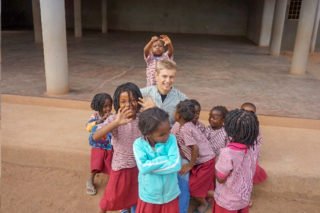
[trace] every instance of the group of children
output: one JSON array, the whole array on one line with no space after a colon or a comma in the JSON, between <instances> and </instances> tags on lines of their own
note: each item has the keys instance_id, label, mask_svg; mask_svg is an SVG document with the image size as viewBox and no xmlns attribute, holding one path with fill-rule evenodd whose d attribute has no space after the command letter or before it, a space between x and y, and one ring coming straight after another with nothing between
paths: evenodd
<instances>
[{"instance_id":1,"label":"group of children","mask_svg":"<svg viewBox=\"0 0 320 213\"><path fill-rule=\"evenodd\" d=\"M117 87L112 99L107 93L101 93L94 96L90 107L95 111L87 123L87 129L90 133L89 140L91 147L91 173L86 185L87 193L91 195L97 194L93 179L97 173L104 173L108 175L108 181L100 205L101 212L116 210L123 212L152 213L184 213L188 212L190 197L199 203L194 212L205 213L212 203L214 213L245 213L249 211L253 182L263 182L267 176L263 169L257 164L260 147L262 140L259 130L259 124L255 111L255 106L251 103L245 103L238 109L228 111L224 106L214 106L210 112L207 127L199 121L201 106L199 102L193 99L187 99L177 104L175 114L175 122L173 126L170 125L168 113L157 107L142 110L139 101L143 98L139 88L134 83L126 83ZM163 35L159 37L153 37L144 49L144 55L148 65L147 72L147 85L153 85L155 72L152 66L156 66L156 60L162 60L163 57L172 58L173 54L173 48L169 37ZM115 114L111 114L113 103Z\"/></svg>"}]
</instances>

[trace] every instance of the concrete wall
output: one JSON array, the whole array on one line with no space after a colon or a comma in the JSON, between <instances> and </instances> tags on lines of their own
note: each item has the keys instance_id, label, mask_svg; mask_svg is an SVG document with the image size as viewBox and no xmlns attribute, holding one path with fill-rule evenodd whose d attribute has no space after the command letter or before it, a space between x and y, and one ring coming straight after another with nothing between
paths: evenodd
<instances>
[{"instance_id":1,"label":"concrete wall","mask_svg":"<svg viewBox=\"0 0 320 213\"><path fill-rule=\"evenodd\" d=\"M275 1L273 0L195 0L191 1L179 0L165 0L161 1L139 0L108 0L108 25L110 30L145 31L187 33L212 34L219 35L235 35L246 36L251 40L258 45L263 45L261 34L262 25L264 22L263 13L263 9L265 1ZM22 28L28 28L32 29L32 12L31 1L11 0L2 0L2 23L3 29ZM100 30L101 24L101 0L82 0L82 24L84 29L93 29ZM293 50L298 21L286 19L282 45L282 50ZM73 0L65 0L66 8L66 24L69 29L73 29ZM319 51L320 41L320 33L318 33L316 51Z\"/></svg>"},{"instance_id":2,"label":"concrete wall","mask_svg":"<svg viewBox=\"0 0 320 213\"><path fill-rule=\"evenodd\" d=\"M259 44L261 30L262 22L262 16L263 12L264 0L250 0L249 3L248 21L247 32L247 37L256 44Z\"/></svg>"},{"instance_id":3,"label":"concrete wall","mask_svg":"<svg viewBox=\"0 0 320 213\"><path fill-rule=\"evenodd\" d=\"M249 0L248 22L247 33L247 37L256 44L262 46L268 46L268 34L262 34L263 25L268 27L265 30L269 29L270 32L269 37L272 30L272 24L269 22L272 22L271 14L273 13L271 4L274 4L274 0ZM286 21L285 19L284 29L281 47L281 51L293 51L296 35L298 24L298 20L288 20L288 13L290 0L289 0L286 13ZM320 27L318 30L316 46L316 52L320 51ZM264 4L267 1L270 3L269 8L269 12L267 12L267 15L263 16L263 12ZM264 39L263 35L267 35Z\"/></svg>"},{"instance_id":4,"label":"concrete wall","mask_svg":"<svg viewBox=\"0 0 320 213\"><path fill-rule=\"evenodd\" d=\"M146 31L188 33L212 34L221 35L246 35L247 28L248 0L195 0L191 1L179 0L164 0L160 1L140 0L108 0L108 25L110 30ZM4 28L11 26L32 28L32 24L31 1L5 0L5 13ZM84 29L95 29L100 30L101 24L101 0L82 0L82 17ZM73 28L73 0L66 0L66 22L68 28Z\"/></svg>"},{"instance_id":5,"label":"concrete wall","mask_svg":"<svg viewBox=\"0 0 320 213\"><path fill-rule=\"evenodd\" d=\"M287 9L285 22L283 36L281 46L281 50L284 51L293 51L296 35L298 24L298 20L289 20L288 17L289 4L287 8ZM289 0L288 2L290 2Z\"/></svg>"},{"instance_id":6,"label":"concrete wall","mask_svg":"<svg viewBox=\"0 0 320 213\"><path fill-rule=\"evenodd\" d=\"M281 47L281 51L293 51L294 47L295 41L298 25L298 20L289 20L288 17L288 13L290 2L290 0L288 2L288 3L285 23L283 35ZM315 51L318 52L320 51L320 31L318 28L316 47Z\"/></svg>"},{"instance_id":7,"label":"concrete wall","mask_svg":"<svg viewBox=\"0 0 320 213\"><path fill-rule=\"evenodd\" d=\"M320 52L320 28L319 26L318 30L316 44L316 48L314 49L318 52Z\"/></svg>"},{"instance_id":8,"label":"concrete wall","mask_svg":"<svg viewBox=\"0 0 320 213\"><path fill-rule=\"evenodd\" d=\"M245 35L247 27L248 0L195 0L191 1L179 0L162 0L164 1L136 0L108 0L108 25L109 29L114 30L143 31L165 32L188 33L214 34L219 35ZM101 24L101 16L100 0L87 1L83 0L83 23L83 27L89 29L99 29ZM72 19L73 13L72 8L67 8L67 22L69 27L72 27Z\"/></svg>"},{"instance_id":9,"label":"concrete wall","mask_svg":"<svg viewBox=\"0 0 320 213\"><path fill-rule=\"evenodd\" d=\"M33 24L32 15L32 7L31 0L27 1L15 0L2 0L2 15L1 17L2 27L6 29L17 29L32 28L32 22Z\"/></svg>"}]
</instances>

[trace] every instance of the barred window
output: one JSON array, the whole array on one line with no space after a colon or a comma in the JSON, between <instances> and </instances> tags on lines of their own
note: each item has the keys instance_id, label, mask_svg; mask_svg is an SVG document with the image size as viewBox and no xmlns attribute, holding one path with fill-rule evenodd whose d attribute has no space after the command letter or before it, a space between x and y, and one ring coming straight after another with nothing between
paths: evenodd
<instances>
[{"instance_id":1,"label":"barred window","mask_svg":"<svg viewBox=\"0 0 320 213\"><path fill-rule=\"evenodd\" d=\"M288 15L288 19L294 20L298 20L299 18L300 13L301 5L302 0L291 0L290 3L290 5Z\"/></svg>"}]
</instances>

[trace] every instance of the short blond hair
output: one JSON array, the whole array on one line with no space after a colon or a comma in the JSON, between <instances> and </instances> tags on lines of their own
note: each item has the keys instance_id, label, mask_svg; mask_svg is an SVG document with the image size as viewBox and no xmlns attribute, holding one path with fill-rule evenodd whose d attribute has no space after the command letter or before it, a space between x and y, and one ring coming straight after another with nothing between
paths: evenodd
<instances>
[{"instance_id":1,"label":"short blond hair","mask_svg":"<svg viewBox=\"0 0 320 213\"><path fill-rule=\"evenodd\" d=\"M177 70L177 66L175 62L171 60L165 59L163 60L157 61L156 70L156 71L158 75L160 71L164 69L169 70Z\"/></svg>"}]
</instances>

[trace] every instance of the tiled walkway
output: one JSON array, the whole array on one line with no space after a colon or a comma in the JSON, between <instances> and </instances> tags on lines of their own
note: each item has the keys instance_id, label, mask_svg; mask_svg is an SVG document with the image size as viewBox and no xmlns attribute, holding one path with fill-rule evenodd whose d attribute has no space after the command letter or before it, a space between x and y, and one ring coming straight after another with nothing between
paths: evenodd
<instances>
[{"instance_id":1,"label":"tiled walkway","mask_svg":"<svg viewBox=\"0 0 320 213\"><path fill-rule=\"evenodd\" d=\"M320 55L313 56L312 62L309 66L309 72L303 76L289 75L290 57L286 55L275 57L268 55L268 49L256 46L246 39L239 37L231 37L196 35L169 35L172 39L175 49L175 58L179 69L176 81L176 86L190 97L198 99L203 106L203 110L208 110L215 105L224 105L230 108L234 108L246 101L254 102L257 106L259 114L303 118L320 119ZM129 81L136 83L141 87L145 85L145 65L142 54L143 47L152 34L148 33L140 33L112 32L106 35L95 32L84 32L84 37L76 40L72 35L68 35L68 50L71 93L58 97L65 99L90 100L95 93L105 91L112 94L117 85ZM1 92L7 94L14 94L30 96L45 96L45 79L42 46L34 43L32 32L2 32L2 75Z\"/></svg>"}]
</instances>

